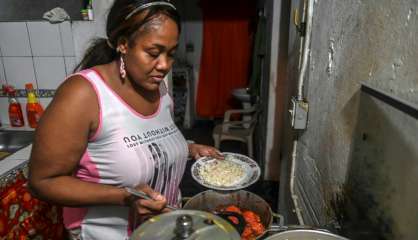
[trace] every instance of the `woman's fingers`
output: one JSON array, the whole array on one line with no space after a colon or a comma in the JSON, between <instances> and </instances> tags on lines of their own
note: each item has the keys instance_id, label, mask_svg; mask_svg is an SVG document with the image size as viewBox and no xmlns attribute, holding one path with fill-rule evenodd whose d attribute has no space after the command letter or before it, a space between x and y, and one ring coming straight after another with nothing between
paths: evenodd
<instances>
[{"instance_id":1,"label":"woman's fingers","mask_svg":"<svg viewBox=\"0 0 418 240\"><path fill-rule=\"evenodd\" d=\"M191 152L193 153L193 157L196 159L197 159L204 156L208 156L213 157L219 159L224 159L224 157L221 152L217 149L213 147L204 145L196 144L192 144L192 147Z\"/></svg>"},{"instance_id":2,"label":"woman's fingers","mask_svg":"<svg viewBox=\"0 0 418 240\"><path fill-rule=\"evenodd\" d=\"M139 199L135 201L135 205L138 212L138 213L143 214L148 214L154 212L159 212L163 210L167 204L167 201L165 197L159 193L153 190L150 186L146 185L139 185L134 188L143 192L153 199L151 200L143 199Z\"/></svg>"},{"instance_id":3,"label":"woman's fingers","mask_svg":"<svg viewBox=\"0 0 418 240\"><path fill-rule=\"evenodd\" d=\"M200 155L204 156L208 156L219 159L224 159L224 157L221 152L217 149L212 147L206 146L202 147L202 148L200 152Z\"/></svg>"},{"instance_id":4,"label":"woman's fingers","mask_svg":"<svg viewBox=\"0 0 418 240\"><path fill-rule=\"evenodd\" d=\"M167 208L165 208L161 211L164 213L170 212L174 210Z\"/></svg>"},{"instance_id":5,"label":"woman's fingers","mask_svg":"<svg viewBox=\"0 0 418 240\"><path fill-rule=\"evenodd\" d=\"M213 156L214 157L218 159L224 159L224 157L222 153L217 149L214 149Z\"/></svg>"},{"instance_id":6,"label":"woman's fingers","mask_svg":"<svg viewBox=\"0 0 418 240\"><path fill-rule=\"evenodd\" d=\"M142 208L146 208L151 211L160 211L165 208L165 207L167 204L166 200L158 200L160 201L154 200L149 200L141 199L137 201Z\"/></svg>"},{"instance_id":7,"label":"woman's fingers","mask_svg":"<svg viewBox=\"0 0 418 240\"><path fill-rule=\"evenodd\" d=\"M165 197L158 192L154 191L150 186L146 185L140 185L134 188L143 192L156 201L164 201L166 200Z\"/></svg>"},{"instance_id":8,"label":"woman's fingers","mask_svg":"<svg viewBox=\"0 0 418 240\"><path fill-rule=\"evenodd\" d=\"M136 205L137 213L141 215L147 215L152 213L152 211L144 207L138 202Z\"/></svg>"}]
</instances>

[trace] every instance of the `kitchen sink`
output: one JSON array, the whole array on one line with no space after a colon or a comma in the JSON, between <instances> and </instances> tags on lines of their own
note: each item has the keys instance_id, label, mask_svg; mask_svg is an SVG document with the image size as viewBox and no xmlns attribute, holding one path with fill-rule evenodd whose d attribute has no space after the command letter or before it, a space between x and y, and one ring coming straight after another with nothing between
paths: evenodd
<instances>
[{"instance_id":1,"label":"kitchen sink","mask_svg":"<svg viewBox=\"0 0 418 240\"><path fill-rule=\"evenodd\" d=\"M4 158L13 153L31 144L34 138L34 132L32 131L0 131L0 160L4 159Z\"/></svg>"}]
</instances>

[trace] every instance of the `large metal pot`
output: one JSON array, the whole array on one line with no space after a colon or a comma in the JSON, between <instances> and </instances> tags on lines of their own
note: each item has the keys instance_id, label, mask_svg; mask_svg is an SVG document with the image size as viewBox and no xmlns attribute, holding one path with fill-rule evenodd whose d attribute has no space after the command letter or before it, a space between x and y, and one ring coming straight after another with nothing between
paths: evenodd
<instances>
[{"instance_id":1,"label":"large metal pot","mask_svg":"<svg viewBox=\"0 0 418 240\"><path fill-rule=\"evenodd\" d=\"M130 240L152 240L156 239L160 240L187 239L212 239L235 240L239 240L240 236L234 227L222 218L207 212L192 210L178 210L155 216L151 218L139 226L133 233Z\"/></svg>"},{"instance_id":2,"label":"large metal pot","mask_svg":"<svg viewBox=\"0 0 418 240\"><path fill-rule=\"evenodd\" d=\"M298 229L294 230L288 230L278 233L272 235L264 239L267 240L347 240L349 239L324 231L320 230L308 229Z\"/></svg>"},{"instance_id":3,"label":"large metal pot","mask_svg":"<svg viewBox=\"0 0 418 240\"><path fill-rule=\"evenodd\" d=\"M221 208L232 204L238 206L239 208L251 210L260 216L262 224L268 229L273 228L273 218L275 217L279 218L279 225L283 225L283 221L282 217L278 214L272 212L271 208L267 202L256 194L243 190L236 191L232 192L219 192L212 190L207 190L196 195L191 198L187 201L183 207L183 209L201 210L211 212L217 211Z\"/></svg>"}]
</instances>

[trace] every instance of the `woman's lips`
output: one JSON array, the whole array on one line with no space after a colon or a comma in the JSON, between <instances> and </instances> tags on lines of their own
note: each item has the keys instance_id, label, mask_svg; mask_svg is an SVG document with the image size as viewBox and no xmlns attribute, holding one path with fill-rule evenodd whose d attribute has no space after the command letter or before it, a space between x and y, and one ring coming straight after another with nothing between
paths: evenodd
<instances>
[{"instance_id":1,"label":"woman's lips","mask_svg":"<svg viewBox=\"0 0 418 240\"><path fill-rule=\"evenodd\" d=\"M155 82L159 83L159 82L163 81L164 77L162 76L152 76L151 79Z\"/></svg>"}]
</instances>

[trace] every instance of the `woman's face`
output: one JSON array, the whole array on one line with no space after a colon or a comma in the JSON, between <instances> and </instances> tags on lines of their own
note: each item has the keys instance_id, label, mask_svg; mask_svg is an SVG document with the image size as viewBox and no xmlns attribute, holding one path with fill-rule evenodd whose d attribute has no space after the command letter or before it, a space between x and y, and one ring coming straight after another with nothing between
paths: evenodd
<instances>
[{"instance_id":1,"label":"woman's face","mask_svg":"<svg viewBox=\"0 0 418 240\"><path fill-rule=\"evenodd\" d=\"M174 61L174 55L178 45L179 32L176 23L170 18L162 15L152 20L140 31L144 31L139 33L134 41L134 44L125 44L126 50L125 57L124 57L126 69L128 76L132 82L145 90L152 91L158 90L160 84L171 68Z\"/></svg>"}]
</instances>

